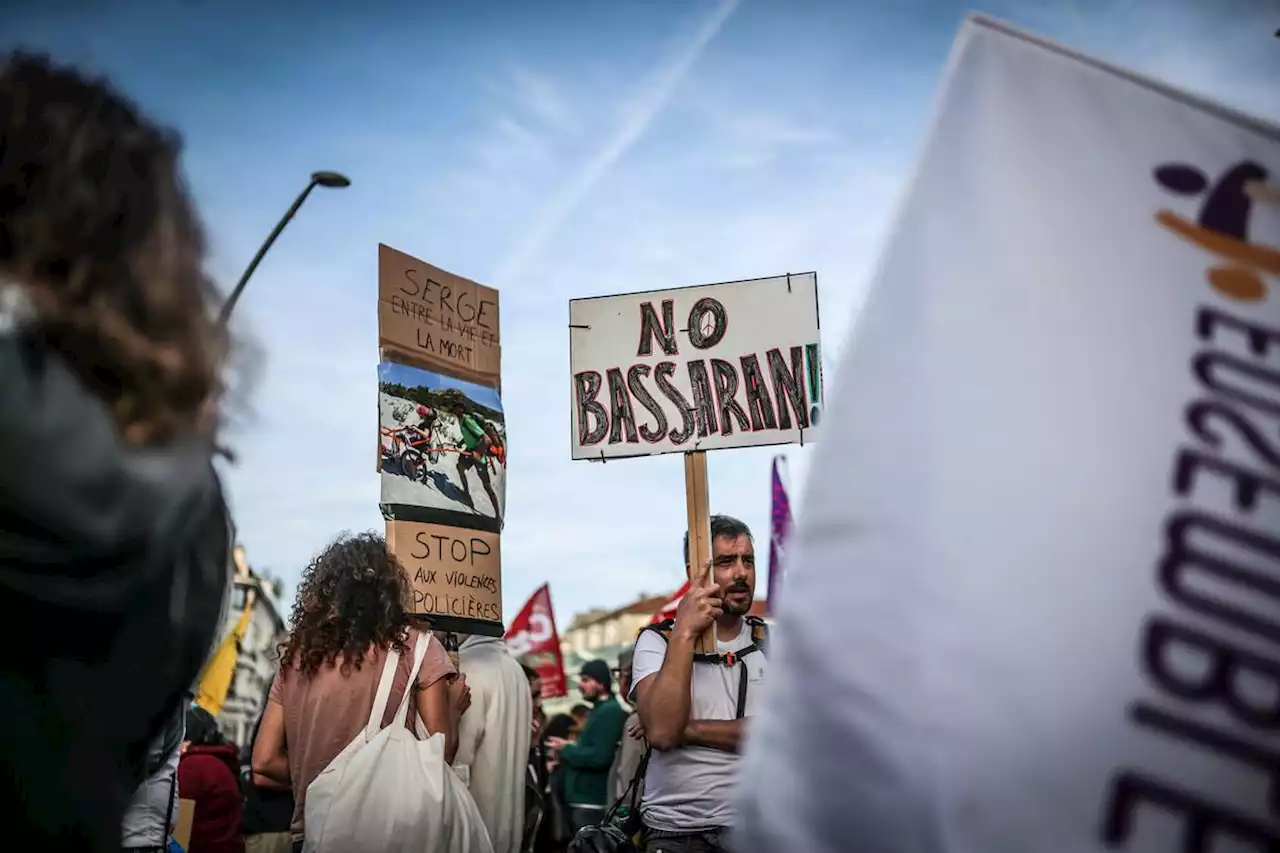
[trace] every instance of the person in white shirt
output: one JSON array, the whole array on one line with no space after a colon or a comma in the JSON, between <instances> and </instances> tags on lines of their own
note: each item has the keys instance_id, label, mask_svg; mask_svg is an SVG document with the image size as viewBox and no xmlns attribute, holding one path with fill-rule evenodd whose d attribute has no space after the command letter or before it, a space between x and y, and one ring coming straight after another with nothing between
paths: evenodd
<instances>
[{"instance_id":1,"label":"person in white shirt","mask_svg":"<svg viewBox=\"0 0 1280 853\"><path fill-rule=\"evenodd\" d=\"M472 635L461 644L458 664L471 690L471 704L459 727L459 744L453 767L466 781L488 831L495 853L518 853L523 836L526 779L530 749L533 702L529 681L522 666L510 653L502 639Z\"/></svg>"},{"instance_id":2,"label":"person in white shirt","mask_svg":"<svg viewBox=\"0 0 1280 853\"><path fill-rule=\"evenodd\" d=\"M754 599L755 563L752 537L745 523L719 514L711 518L712 552L712 586L695 586L681 599L675 620L644 630L637 640L633 662L633 700L652 751L645 775L641 814L647 830L646 853L713 853L727 850L727 836L735 821L730 796L738 775L740 743L762 686L766 665L764 622L748 615ZM717 654L704 656L695 654L698 637L713 627Z\"/></svg>"}]
</instances>

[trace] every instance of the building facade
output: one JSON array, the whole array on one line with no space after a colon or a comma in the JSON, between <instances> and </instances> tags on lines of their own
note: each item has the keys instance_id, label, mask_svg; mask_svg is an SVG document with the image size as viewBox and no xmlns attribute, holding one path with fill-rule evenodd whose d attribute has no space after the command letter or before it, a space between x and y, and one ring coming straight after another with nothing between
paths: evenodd
<instances>
[{"instance_id":1,"label":"building facade","mask_svg":"<svg viewBox=\"0 0 1280 853\"><path fill-rule=\"evenodd\" d=\"M243 749L250 747L258 719L264 706L278 662L277 646L285 639L286 625L279 606L279 589L274 581L257 576L238 554L232 597L220 637L224 637L236 629L247 603L250 608L250 617L239 646L235 669L225 702L217 718L220 730L231 741Z\"/></svg>"}]
</instances>

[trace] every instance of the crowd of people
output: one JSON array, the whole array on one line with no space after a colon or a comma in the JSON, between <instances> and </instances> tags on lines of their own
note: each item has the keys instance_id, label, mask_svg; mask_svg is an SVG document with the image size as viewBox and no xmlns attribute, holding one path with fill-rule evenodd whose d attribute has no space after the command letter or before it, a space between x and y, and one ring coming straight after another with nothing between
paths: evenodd
<instances>
[{"instance_id":1,"label":"crowd of people","mask_svg":"<svg viewBox=\"0 0 1280 853\"><path fill-rule=\"evenodd\" d=\"M745 524L721 515L712 519L712 583L686 594L674 619L644 631L618 668L590 660L579 675L583 705L549 721L542 712L539 679L493 637L465 636L454 661L433 625L408 611L408 578L380 534L339 535L304 570L271 689L253 738L248 764L190 693L226 615L235 535L216 469L230 346L214 286L204 273L205 238L179 171L179 141L108 84L36 55L13 53L0 64L0 454L0 580L10 615L1 628L11 648L38 648L11 661L0 676L0 794L19 807L7 830L14 849L140 852L173 849L183 801L193 803L186 848L193 853L256 851L425 850L511 853L569 850L711 851L725 849L742 728L765 670L764 625L748 616L755 587L754 543ZM698 653L695 644L713 630L715 652Z\"/></svg>"}]
</instances>

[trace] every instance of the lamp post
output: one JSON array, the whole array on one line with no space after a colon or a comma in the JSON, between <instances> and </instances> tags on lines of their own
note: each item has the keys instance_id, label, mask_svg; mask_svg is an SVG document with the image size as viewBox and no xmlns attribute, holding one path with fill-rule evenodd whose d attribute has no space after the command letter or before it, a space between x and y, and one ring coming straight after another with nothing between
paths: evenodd
<instances>
[{"instance_id":1,"label":"lamp post","mask_svg":"<svg viewBox=\"0 0 1280 853\"><path fill-rule=\"evenodd\" d=\"M248 281L267 252L316 186L337 189L346 188L351 184L350 179L340 173L329 171L320 171L312 174L309 182L280 220L261 246L242 275L220 311L219 320L220 325L226 324Z\"/></svg>"}]
</instances>

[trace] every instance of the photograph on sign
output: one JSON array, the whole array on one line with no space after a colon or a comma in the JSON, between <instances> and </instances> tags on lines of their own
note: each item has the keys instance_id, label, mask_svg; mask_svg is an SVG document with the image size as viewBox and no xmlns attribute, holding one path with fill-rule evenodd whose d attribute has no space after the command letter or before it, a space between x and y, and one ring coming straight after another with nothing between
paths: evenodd
<instances>
[{"instance_id":1,"label":"photograph on sign","mask_svg":"<svg viewBox=\"0 0 1280 853\"><path fill-rule=\"evenodd\" d=\"M385 350L403 353L409 361L446 374L497 386L500 372L499 313L498 291L453 274L385 245L379 244L379 291L378 314L380 346Z\"/></svg>"},{"instance_id":2,"label":"photograph on sign","mask_svg":"<svg viewBox=\"0 0 1280 853\"><path fill-rule=\"evenodd\" d=\"M501 589L500 539L497 534L448 526L397 520L387 522L387 540L393 553L401 563L410 583L410 610L413 614L429 617L436 629L496 636L503 635Z\"/></svg>"},{"instance_id":3,"label":"photograph on sign","mask_svg":"<svg viewBox=\"0 0 1280 853\"><path fill-rule=\"evenodd\" d=\"M816 272L737 282L570 300L571 423L572 459L599 459L815 441L823 403Z\"/></svg>"},{"instance_id":4,"label":"photograph on sign","mask_svg":"<svg viewBox=\"0 0 1280 853\"><path fill-rule=\"evenodd\" d=\"M379 365L379 401L381 476L381 503L388 517L446 524L485 530L500 530L504 503L506 474L506 443L504 418L500 397L494 389L417 368L386 362Z\"/></svg>"}]
</instances>

